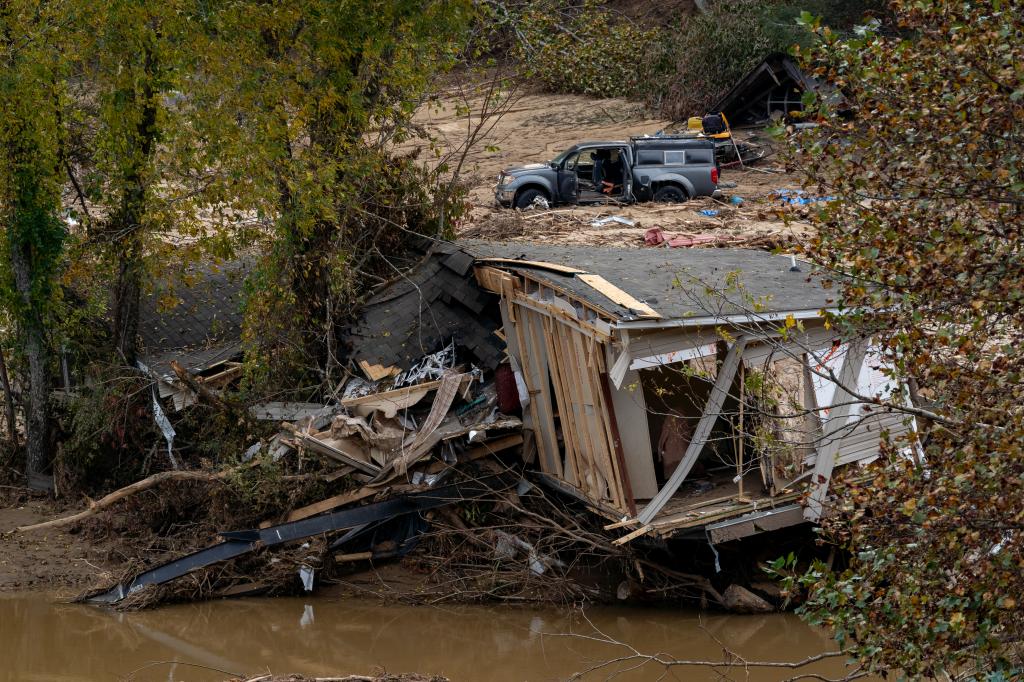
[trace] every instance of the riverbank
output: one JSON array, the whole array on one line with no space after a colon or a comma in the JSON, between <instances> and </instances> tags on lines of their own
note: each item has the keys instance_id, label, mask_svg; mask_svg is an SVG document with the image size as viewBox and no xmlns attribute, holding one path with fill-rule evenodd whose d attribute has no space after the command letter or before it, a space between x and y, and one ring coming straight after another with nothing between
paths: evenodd
<instances>
[{"instance_id":1,"label":"riverbank","mask_svg":"<svg viewBox=\"0 0 1024 682\"><path fill-rule=\"evenodd\" d=\"M128 558L119 551L119 543L99 538L85 538L76 526L56 528L40 533L22 534L7 532L16 527L47 521L69 511L72 507L54 501L45 495L9 486L0 490L0 593L36 591L59 595L60 598L71 598L93 584L102 576L117 574Z\"/></svg>"}]
</instances>

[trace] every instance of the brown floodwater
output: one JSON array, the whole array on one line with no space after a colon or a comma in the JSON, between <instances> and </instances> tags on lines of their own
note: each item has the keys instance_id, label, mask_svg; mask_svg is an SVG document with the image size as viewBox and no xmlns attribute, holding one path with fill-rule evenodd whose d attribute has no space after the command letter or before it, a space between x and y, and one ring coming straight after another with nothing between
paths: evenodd
<instances>
[{"instance_id":1,"label":"brown floodwater","mask_svg":"<svg viewBox=\"0 0 1024 682\"><path fill-rule=\"evenodd\" d=\"M809 627L789 613L758 616L707 614L669 609L593 607L582 613L570 609L493 606L413 607L350 599L316 598L245 599L172 606L144 612L117 613L89 606L55 603L44 594L0 596L0 680L30 681L115 680L193 681L224 680L229 674L296 673L310 675L367 674L375 671L437 673L458 682L563 680L602 662L632 653L627 648L597 640L608 636L647 654L664 654L675 658L721 660L723 643L747 659L792 661L836 647L826 633ZM788 669L736 671L724 678L707 669L663 667L650 663L613 677L617 680L785 680L797 673ZM590 672L583 680L609 680L616 670L641 664L638 660ZM843 661L834 659L807 669L834 677L843 673Z\"/></svg>"}]
</instances>

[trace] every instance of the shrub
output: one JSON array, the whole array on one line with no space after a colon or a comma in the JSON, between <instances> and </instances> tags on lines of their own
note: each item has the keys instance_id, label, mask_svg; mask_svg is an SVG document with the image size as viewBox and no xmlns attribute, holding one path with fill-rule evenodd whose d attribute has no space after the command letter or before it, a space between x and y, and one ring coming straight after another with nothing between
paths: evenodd
<instances>
[{"instance_id":1,"label":"shrub","mask_svg":"<svg viewBox=\"0 0 1024 682\"><path fill-rule=\"evenodd\" d=\"M114 366L103 365L90 368L88 377L58 413L65 436L54 464L54 474L60 490L93 493L117 488L139 477L146 466L146 455L161 436L154 425L149 406L150 397L149 382L137 373Z\"/></svg>"},{"instance_id":2,"label":"shrub","mask_svg":"<svg viewBox=\"0 0 1024 682\"><path fill-rule=\"evenodd\" d=\"M648 96L667 115L676 119L702 114L732 87L734 83L769 53L788 50L797 40L797 27L795 23L791 27L772 21L772 14L760 2L745 0L735 3L715 3L708 12L691 16L677 34L678 40L664 46L656 71L666 73L665 77L656 79Z\"/></svg>"},{"instance_id":3,"label":"shrub","mask_svg":"<svg viewBox=\"0 0 1024 682\"><path fill-rule=\"evenodd\" d=\"M646 77L642 67L644 55L654 48L662 38L661 30L644 28L614 15L598 0L585 0L581 6L568 6L563 2L541 0L527 4L518 16L508 21L516 24L513 29L516 38L512 56L522 63L528 76L538 81L546 90L606 97L634 95L641 91Z\"/></svg>"},{"instance_id":4,"label":"shrub","mask_svg":"<svg viewBox=\"0 0 1024 682\"><path fill-rule=\"evenodd\" d=\"M866 14L886 15L885 3L879 0L801 0L790 2L763 2L756 0L739 0L735 2L716 2L705 12L692 15L677 30L664 32L665 38L648 62L644 72L649 73L643 93L649 103L661 109L664 114L677 120L703 114L758 62L772 52L788 52L795 45L806 45L809 39L807 31L798 25L797 20L803 11L823 17L824 21L840 32L845 32L861 21Z\"/></svg>"}]
</instances>

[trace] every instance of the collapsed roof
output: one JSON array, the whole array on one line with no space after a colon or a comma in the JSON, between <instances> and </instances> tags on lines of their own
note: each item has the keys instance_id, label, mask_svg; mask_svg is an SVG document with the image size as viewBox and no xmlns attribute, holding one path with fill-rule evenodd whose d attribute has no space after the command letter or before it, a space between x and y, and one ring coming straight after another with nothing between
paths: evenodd
<instances>
[{"instance_id":1,"label":"collapsed roof","mask_svg":"<svg viewBox=\"0 0 1024 682\"><path fill-rule=\"evenodd\" d=\"M775 112L785 115L803 109L802 98L804 92L818 90L822 87L819 81L805 74L791 57L781 53L771 53L734 85L732 89L713 106L712 110L723 112L732 126L756 125L770 120Z\"/></svg>"},{"instance_id":2,"label":"collapsed roof","mask_svg":"<svg viewBox=\"0 0 1024 682\"><path fill-rule=\"evenodd\" d=\"M139 332L141 343L140 357L153 373L159 376L173 376L169 363L174 359L189 371L195 373L232 359L241 354L241 337L243 318L243 284L253 265L251 259L239 259L222 263L205 263L198 265L189 274L195 281L190 285L168 279L157 283L153 292L141 299Z\"/></svg>"},{"instance_id":3,"label":"collapsed roof","mask_svg":"<svg viewBox=\"0 0 1024 682\"><path fill-rule=\"evenodd\" d=\"M399 279L376 292L361 309L356 320L342 335L351 355L372 379L380 378L394 368L407 369L425 355L445 347L454 339L455 345L468 353L473 362L486 369L494 369L504 357L504 344L495 333L501 326L493 296L477 286L473 274L474 259L470 254L451 243L437 242L422 262Z\"/></svg>"}]
</instances>

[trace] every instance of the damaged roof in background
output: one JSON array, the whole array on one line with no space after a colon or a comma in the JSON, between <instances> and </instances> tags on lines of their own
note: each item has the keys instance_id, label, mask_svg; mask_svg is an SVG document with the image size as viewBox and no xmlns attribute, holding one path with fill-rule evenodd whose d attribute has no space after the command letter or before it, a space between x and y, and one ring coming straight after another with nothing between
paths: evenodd
<instances>
[{"instance_id":1,"label":"damaged roof in background","mask_svg":"<svg viewBox=\"0 0 1024 682\"><path fill-rule=\"evenodd\" d=\"M179 410L193 403L195 396L176 376L172 363L176 363L211 388L220 388L241 375L241 368L244 283L256 263L251 257L218 263L206 262L194 266L179 280L166 279L157 283L155 290L142 298L140 305L140 361L157 381L161 398L172 397L174 410Z\"/></svg>"},{"instance_id":2,"label":"damaged roof in background","mask_svg":"<svg viewBox=\"0 0 1024 682\"><path fill-rule=\"evenodd\" d=\"M806 74L792 57L781 53L771 53L734 85L727 94L714 104L711 110L724 113L733 127L762 125L776 116L787 116L792 113L803 110L803 96L805 92L815 92L836 93L835 89Z\"/></svg>"}]
</instances>

